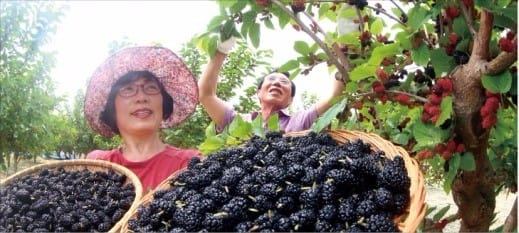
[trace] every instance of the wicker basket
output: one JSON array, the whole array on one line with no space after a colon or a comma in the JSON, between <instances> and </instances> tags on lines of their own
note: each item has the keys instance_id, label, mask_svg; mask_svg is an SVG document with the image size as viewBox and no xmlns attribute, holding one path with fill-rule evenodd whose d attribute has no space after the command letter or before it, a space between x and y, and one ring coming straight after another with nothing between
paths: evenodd
<instances>
[{"instance_id":1,"label":"wicker basket","mask_svg":"<svg viewBox=\"0 0 519 233\"><path fill-rule=\"evenodd\" d=\"M118 232L125 219L130 218L128 216L132 214L137 207L142 196L142 186L138 177L130 170L120 165L111 162L99 160L79 159L74 160L66 160L47 163L33 166L18 172L8 177L4 180L0 182L0 187L7 185L21 177L39 172L44 169L56 169L62 166L67 171L74 171L86 169L92 172L99 171L108 171L111 169L117 173L125 175L126 179L126 183L133 183L135 194L135 198L129 209L121 219L111 228L109 232Z\"/></svg>"},{"instance_id":2,"label":"wicker basket","mask_svg":"<svg viewBox=\"0 0 519 233\"><path fill-rule=\"evenodd\" d=\"M396 146L390 142L375 134L358 131L337 130L325 131L339 143L342 144L348 141L353 141L360 138L363 142L371 145L373 150L381 150L385 152L385 156L391 159L399 155L403 157L411 181L410 192L410 203L408 208L405 213L397 217L395 221L402 232L415 232L423 219L425 215L426 208L425 199L425 191L423 175L417 161L409 156L408 154L403 148ZM139 204L145 206L153 200L153 193L158 190L168 189L171 187L169 180L173 178L185 169L183 169L174 173L160 184L152 191L143 196ZM127 221L132 217L136 217L137 212L134 208L134 212L129 215L122 224L121 229L122 232L129 232ZM300 131L284 134L287 136L305 136L309 131Z\"/></svg>"},{"instance_id":3,"label":"wicker basket","mask_svg":"<svg viewBox=\"0 0 519 233\"><path fill-rule=\"evenodd\" d=\"M353 141L360 138L362 141L371 145L373 150L381 150L385 152L385 156L391 159L400 155L404 159L406 168L411 181L410 192L410 203L408 208L404 214L396 218L395 220L398 224L399 229L403 232L415 232L423 219L426 211L425 196L426 195L425 191L423 175L419 164L416 159L410 157L405 149L395 145L376 134L357 131L337 130L327 131L327 133L338 142L342 144L348 141ZM307 133L305 132L290 133L291 136L303 135Z\"/></svg>"}]
</instances>

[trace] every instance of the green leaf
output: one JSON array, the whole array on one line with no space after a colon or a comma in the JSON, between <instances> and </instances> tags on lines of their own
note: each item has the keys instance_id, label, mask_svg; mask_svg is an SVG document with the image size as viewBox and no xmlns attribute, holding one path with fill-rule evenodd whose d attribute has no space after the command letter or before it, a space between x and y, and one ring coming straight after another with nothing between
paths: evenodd
<instances>
[{"instance_id":1,"label":"green leaf","mask_svg":"<svg viewBox=\"0 0 519 233\"><path fill-rule=\"evenodd\" d=\"M283 28L289 23L291 18L290 17L288 14L283 14L285 13L281 14L280 14L278 18L279 24L280 27Z\"/></svg>"},{"instance_id":2,"label":"green leaf","mask_svg":"<svg viewBox=\"0 0 519 233\"><path fill-rule=\"evenodd\" d=\"M320 19L322 19L322 17L329 13L330 8L329 5L330 4L322 3L319 8L318 11L319 20Z\"/></svg>"},{"instance_id":3,"label":"green leaf","mask_svg":"<svg viewBox=\"0 0 519 233\"><path fill-rule=\"evenodd\" d=\"M260 40L260 24L256 23L253 23L249 29L249 30L248 34L253 46L256 48L260 47L259 46Z\"/></svg>"},{"instance_id":4,"label":"green leaf","mask_svg":"<svg viewBox=\"0 0 519 233\"><path fill-rule=\"evenodd\" d=\"M511 4L506 7L502 7L500 8L494 9L495 12L495 16L502 16L508 18L510 22L516 24L517 22L517 10L518 6L517 5L517 1L513 1Z\"/></svg>"},{"instance_id":5,"label":"green leaf","mask_svg":"<svg viewBox=\"0 0 519 233\"><path fill-rule=\"evenodd\" d=\"M320 132L331 123L332 120L336 118L337 114L338 114L343 111L347 103L347 98L344 98L339 102L335 104L322 115L316 121L311 127L312 131L316 132Z\"/></svg>"},{"instance_id":6,"label":"green leaf","mask_svg":"<svg viewBox=\"0 0 519 233\"><path fill-rule=\"evenodd\" d=\"M452 56L448 56L445 52L445 48L438 48L440 49L435 49L431 51L431 61L432 67L433 67L436 74L436 76L441 77L442 73L449 72L453 69L456 65Z\"/></svg>"},{"instance_id":7,"label":"green leaf","mask_svg":"<svg viewBox=\"0 0 519 233\"><path fill-rule=\"evenodd\" d=\"M474 171L476 168L476 164L474 156L471 152L466 152L461 155L460 168L461 169L468 171Z\"/></svg>"},{"instance_id":8,"label":"green leaf","mask_svg":"<svg viewBox=\"0 0 519 233\"><path fill-rule=\"evenodd\" d=\"M289 61L282 65L278 70L281 72L289 71L294 69L298 68L300 63L296 60L289 60Z\"/></svg>"},{"instance_id":9,"label":"green leaf","mask_svg":"<svg viewBox=\"0 0 519 233\"><path fill-rule=\"evenodd\" d=\"M467 24L463 18L464 17L458 17L454 19L453 24L453 31L464 38L471 38L471 35L469 30Z\"/></svg>"},{"instance_id":10,"label":"green leaf","mask_svg":"<svg viewBox=\"0 0 519 233\"><path fill-rule=\"evenodd\" d=\"M423 26L429 18L428 15L428 10L422 7L418 4L417 5L409 10L408 17L408 26L411 28L412 32L415 32Z\"/></svg>"},{"instance_id":11,"label":"green leaf","mask_svg":"<svg viewBox=\"0 0 519 233\"><path fill-rule=\"evenodd\" d=\"M501 73L494 76L484 75L482 79L482 83L485 88L494 93L505 93L509 91L512 85L512 76L510 72L506 71Z\"/></svg>"},{"instance_id":12,"label":"green leaf","mask_svg":"<svg viewBox=\"0 0 519 233\"><path fill-rule=\"evenodd\" d=\"M375 35L382 33L382 32L384 28L384 24L381 18L377 18L372 24L370 30L371 33Z\"/></svg>"},{"instance_id":13,"label":"green leaf","mask_svg":"<svg viewBox=\"0 0 519 233\"><path fill-rule=\"evenodd\" d=\"M401 45L403 49L410 50L413 48L411 41L411 35L406 31L402 31L396 34L396 38L399 42Z\"/></svg>"},{"instance_id":14,"label":"green leaf","mask_svg":"<svg viewBox=\"0 0 519 233\"><path fill-rule=\"evenodd\" d=\"M200 144L199 148L198 148L202 154L207 155L213 152L217 151L225 145L226 139L220 133L219 135L208 137L205 140L202 144Z\"/></svg>"},{"instance_id":15,"label":"green leaf","mask_svg":"<svg viewBox=\"0 0 519 233\"><path fill-rule=\"evenodd\" d=\"M450 209L450 205L448 205L444 207L437 212L433 217L433 221L436 222L442 219L448 211Z\"/></svg>"},{"instance_id":16,"label":"green leaf","mask_svg":"<svg viewBox=\"0 0 519 233\"><path fill-rule=\"evenodd\" d=\"M407 145L410 138L409 134L405 133L398 133L396 134L391 136L391 141L392 141L400 145Z\"/></svg>"},{"instance_id":17,"label":"green leaf","mask_svg":"<svg viewBox=\"0 0 519 233\"><path fill-rule=\"evenodd\" d=\"M465 38L467 39L464 39L456 45L456 50L463 51L468 51L469 43L473 41L469 38Z\"/></svg>"},{"instance_id":18,"label":"green leaf","mask_svg":"<svg viewBox=\"0 0 519 233\"><path fill-rule=\"evenodd\" d=\"M454 154L449 160L448 162L449 166L449 170L447 174L446 173L445 178L443 186L445 192L448 193L450 192L452 184L458 172L458 170L460 166L460 158L459 154Z\"/></svg>"},{"instance_id":19,"label":"green leaf","mask_svg":"<svg viewBox=\"0 0 519 233\"><path fill-rule=\"evenodd\" d=\"M244 121L239 114L237 114L229 126L229 134L240 139L246 139L250 138L250 134L252 130L251 124L247 122Z\"/></svg>"},{"instance_id":20,"label":"green leaf","mask_svg":"<svg viewBox=\"0 0 519 233\"><path fill-rule=\"evenodd\" d=\"M395 42L396 43L388 44L383 46L379 46L377 47L373 50L372 55L368 61L369 64L379 66L383 59L388 56L392 56L396 54L401 54L402 50L399 43Z\"/></svg>"},{"instance_id":21,"label":"green leaf","mask_svg":"<svg viewBox=\"0 0 519 233\"><path fill-rule=\"evenodd\" d=\"M304 41L296 41L294 44L294 50L300 54L303 55L308 55L310 50L310 48L308 44Z\"/></svg>"},{"instance_id":22,"label":"green leaf","mask_svg":"<svg viewBox=\"0 0 519 233\"><path fill-rule=\"evenodd\" d=\"M275 29L271 19L270 18L266 18L265 20L264 18L264 22L263 20L265 26L270 29L274 30Z\"/></svg>"},{"instance_id":23,"label":"green leaf","mask_svg":"<svg viewBox=\"0 0 519 233\"><path fill-rule=\"evenodd\" d=\"M364 63L354 68L350 73L350 80L353 81L359 81L372 76L375 74L376 68L379 66L368 64L370 63Z\"/></svg>"},{"instance_id":24,"label":"green leaf","mask_svg":"<svg viewBox=\"0 0 519 233\"><path fill-rule=\"evenodd\" d=\"M439 127L441 125L448 119L451 118L452 113L453 109L453 101L451 96L447 96L443 98L441 103L440 105L441 111L440 116L435 124L435 126Z\"/></svg>"},{"instance_id":25,"label":"green leaf","mask_svg":"<svg viewBox=\"0 0 519 233\"><path fill-rule=\"evenodd\" d=\"M423 43L417 48L412 50L411 57L412 59L417 65L421 66L425 66L428 64L430 56L430 51L424 43Z\"/></svg>"},{"instance_id":26,"label":"green leaf","mask_svg":"<svg viewBox=\"0 0 519 233\"><path fill-rule=\"evenodd\" d=\"M236 1L232 6L231 8L230 6L230 12L233 14L237 13L244 9L247 5L247 1Z\"/></svg>"},{"instance_id":27,"label":"green leaf","mask_svg":"<svg viewBox=\"0 0 519 233\"><path fill-rule=\"evenodd\" d=\"M279 123L279 117L277 113L270 116L267 123L267 127L269 131L279 131L280 128ZM262 117L260 116L259 116L257 117Z\"/></svg>"},{"instance_id":28,"label":"green leaf","mask_svg":"<svg viewBox=\"0 0 519 233\"><path fill-rule=\"evenodd\" d=\"M492 1L484 0L474 0L474 4L476 7L487 8L492 8Z\"/></svg>"},{"instance_id":29,"label":"green leaf","mask_svg":"<svg viewBox=\"0 0 519 233\"><path fill-rule=\"evenodd\" d=\"M427 216L431 213L435 211L437 208L437 206L428 206L425 213L425 216Z\"/></svg>"},{"instance_id":30,"label":"green leaf","mask_svg":"<svg viewBox=\"0 0 519 233\"><path fill-rule=\"evenodd\" d=\"M261 137L265 137L265 133L263 127L263 120L261 116L257 117L252 121L252 130L254 134Z\"/></svg>"},{"instance_id":31,"label":"green leaf","mask_svg":"<svg viewBox=\"0 0 519 233\"><path fill-rule=\"evenodd\" d=\"M418 151L427 148L432 148L438 144L442 143L448 135L448 133L435 126L431 124L426 124L421 121L417 121L412 128L412 133L414 136L417 143L413 148L413 151Z\"/></svg>"},{"instance_id":32,"label":"green leaf","mask_svg":"<svg viewBox=\"0 0 519 233\"><path fill-rule=\"evenodd\" d=\"M513 17L516 19L514 19L510 17L499 15L496 14L494 17L494 25L505 28L514 28L517 21L516 17ZM510 8L511 11L512 9L515 13L515 10L518 8L516 7L514 8Z\"/></svg>"},{"instance_id":33,"label":"green leaf","mask_svg":"<svg viewBox=\"0 0 519 233\"><path fill-rule=\"evenodd\" d=\"M360 32L351 32L353 33L348 33L340 36L337 41L342 44L345 44L353 46L360 46L360 42L359 38Z\"/></svg>"},{"instance_id":34,"label":"green leaf","mask_svg":"<svg viewBox=\"0 0 519 233\"><path fill-rule=\"evenodd\" d=\"M208 23L207 27L207 31L217 33L219 32L222 22L226 20L228 18L225 16L217 16L213 18L212 18L210 22Z\"/></svg>"},{"instance_id":35,"label":"green leaf","mask_svg":"<svg viewBox=\"0 0 519 233\"><path fill-rule=\"evenodd\" d=\"M211 121L208 127L206 127L205 131L205 135L206 137L215 136L217 132L216 131L216 126L214 121Z\"/></svg>"},{"instance_id":36,"label":"green leaf","mask_svg":"<svg viewBox=\"0 0 519 233\"><path fill-rule=\"evenodd\" d=\"M220 30L220 40L223 41L227 40L228 39L233 35L234 35L236 30L234 20L230 19L223 24Z\"/></svg>"}]
</instances>

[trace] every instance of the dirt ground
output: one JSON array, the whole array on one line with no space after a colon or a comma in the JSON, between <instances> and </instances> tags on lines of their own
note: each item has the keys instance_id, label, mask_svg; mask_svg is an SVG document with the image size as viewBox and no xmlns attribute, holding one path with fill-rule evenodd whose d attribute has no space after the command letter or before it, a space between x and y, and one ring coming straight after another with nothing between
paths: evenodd
<instances>
[{"instance_id":1,"label":"dirt ground","mask_svg":"<svg viewBox=\"0 0 519 233\"><path fill-rule=\"evenodd\" d=\"M457 213L457 207L454 202L452 198L451 194L446 194L441 187L426 186L426 196L425 201L428 206L438 206L437 211L438 210L448 205L451 205L449 210L446 215L446 216ZM512 207L517 196L513 194L500 193L496 198L496 219L495 223L491 226L490 230L492 230L503 224L511 210ZM459 232L460 220L447 224L443 232ZM432 213L433 215L436 211Z\"/></svg>"}]
</instances>

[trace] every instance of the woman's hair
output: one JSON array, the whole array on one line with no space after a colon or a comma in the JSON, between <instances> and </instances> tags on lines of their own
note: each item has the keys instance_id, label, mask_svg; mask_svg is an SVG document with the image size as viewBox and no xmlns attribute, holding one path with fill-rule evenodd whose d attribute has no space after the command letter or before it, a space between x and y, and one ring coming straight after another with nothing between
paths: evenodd
<instances>
[{"instance_id":1,"label":"woman's hair","mask_svg":"<svg viewBox=\"0 0 519 233\"><path fill-rule=\"evenodd\" d=\"M257 86L257 90L261 89L263 83L266 77L271 74L276 73L280 73L289 78L290 76L289 72L285 71L286 72L279 72L280 71L275 70L261 78ZM295 97L296 87L293 81L289 79L291 83L291 96L293 99L294 95Z\"/></svg>"},{"instance_id":2,"label":"woman's hair","mask_svg":"<svg viewBox=\"0 0 519 233\"><path fill-rule=\"evenodd\" d=\"M115 99L118 93L119 89L123 86L127 84L135 81L141 78L144 78L148 80L154 80L158 83L163 100L162 106L163 112L162 120L165 120L172 114L173 110L173 101L172 97L168 94L162 84L154 74L148 71L130 71L117 80L117 81L112 87L109 94L105 107L100 117L103 122L114 132L118 135L120 133L117 125L115 114Z\"/></svg>"}]
</instances>

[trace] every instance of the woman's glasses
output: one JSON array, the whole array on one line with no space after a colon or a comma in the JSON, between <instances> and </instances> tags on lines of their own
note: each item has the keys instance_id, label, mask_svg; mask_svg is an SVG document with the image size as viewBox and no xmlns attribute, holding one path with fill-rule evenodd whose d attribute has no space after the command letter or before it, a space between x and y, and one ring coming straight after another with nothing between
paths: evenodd
<instances>
[{"instance_id":1,"label":"woman's glasses","mask_svg":"<svg viewBox=\"0 0 519 233\"><path fill-rule=\"evenodd\" d=\"M136 95L137 94L139 89L143 89L141 90L146 94L151 95L155 95L160 93L160 88L158 84L153 82L148 82L150 83L139 84L141 85L135 84L127 84L123 86L119 89L118 94L123 97L131 97Z\"/></svg>"}]
</instances>

